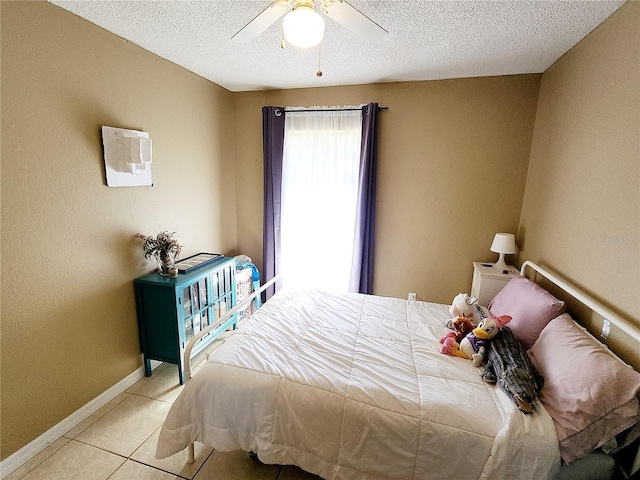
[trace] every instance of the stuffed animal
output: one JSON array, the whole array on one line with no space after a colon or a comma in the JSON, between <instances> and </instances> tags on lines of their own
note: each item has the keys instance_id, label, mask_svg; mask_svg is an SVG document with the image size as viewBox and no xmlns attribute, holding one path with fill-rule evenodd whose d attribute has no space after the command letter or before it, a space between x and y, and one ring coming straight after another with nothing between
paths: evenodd
<instances>
[{"instance_id":1,"label":"stuffed animal","mask_svg":"<svg viewBox=\"0 0 640 480\"><path fill-rule=\"evenodd\" d=\"M469 316L473 316L474 310L473 305L478 300L474 297L470 297L467 293L460 293L455 296L449 309L450 314L454 317L462 315L469 317Z\"/></svg>"},{"instance_id":2,"label":"stuffed animal","mask_svg":"<svg viewBox=\"0 0 640 480\"><path fill-rule=\"evenodd\" d=\"M449 310L450 314L455 318L461 316L461 315L469 318L474 327L478 325L482 319L489 316L489 311L484 307L477 306L477 300L475 297L471 297L465 293L460 293L454 298ZM447 326L451 329L451 325L447 321Z\"/></svg>"},{"instance_id":3,"label":"stuffed animal","mask_svg":"<svg viewBox=\"0 0 640 480\"><path fill-rule=\"evenodd\" d=\"M447 322L447 327L451 329L453 332L448 332L446 336L439 341L442 343L447 336L452 336L458 344L460 343L465 336L472 331L474 327L469 318L463 315L459 315L458 317L454 319Z\"/></svg>"},{"instance_id":4,"label":"stuffed animal","mask_svg":"<svg viewBox=\"0 0 640 480\"><path fill-rule=\"evenodd\" d=\"M465 336L459 343L455 341L455 335L451 335L447 334L441 341L442 345L440 351L445 354L458 356L472 360L474 366L478 367L483 363L488 343L500 330L500 328L510 321L511 317L507 315L503 315L498 317L489 317L482 320L478 326L470 333Z\"/></svg>"},{"instance_id":5,"label":"stuffed animal","mask_svg":"<svg viewBox=\"0 0 640 480\"><path fill-rule=\"evenodd\" d=\"M472 331L474 327L469 319L463 315L461 315L456 318L447 322L447 327L451 329L445 336L440 339L440 343L444 344L441 348L441 353L447 353L453 349L452 344L458 344L463 340L466 335Z\"/></svg>"},{"instance_id":6,"label":"stuffed animal","mask_svg":"<svg viewBox=\"0 0 640 480\"><path fill-rule=\"evenodd\" d=\"M520 343L511 330L507 327L500 330L500 334L494 337L491 342L491 346L488 350L485 368L482 377L486 383L498 383L500 387L514 402L517 407L524 413L533 412L535 399L540 392L544 385L544 378L538 371L526 352L524 346Z\"/></svg>"}]
</instances>

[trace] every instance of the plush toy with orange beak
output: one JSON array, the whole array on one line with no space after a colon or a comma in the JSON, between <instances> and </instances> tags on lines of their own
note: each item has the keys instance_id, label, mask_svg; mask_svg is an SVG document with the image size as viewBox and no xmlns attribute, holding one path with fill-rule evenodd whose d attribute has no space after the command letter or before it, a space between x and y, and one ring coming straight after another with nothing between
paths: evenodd
<instances>
[{"instance_id":1,"label":"plush toy with orange beak","mask_svg":"<svg viewBox=\"0 0 640 480\"><path fill-rule=\"evenodd\" d=\"M499 332L501 327L508 323L512 318L507 315L503 315L498 317L490 317L483 319L473 331L465 336L459 344L451 337L443 339L440 352L451 355L458 356L472 360L474 366L478 367L483 363L486 353L488 342Z\"/></svg>"}]
</instances>

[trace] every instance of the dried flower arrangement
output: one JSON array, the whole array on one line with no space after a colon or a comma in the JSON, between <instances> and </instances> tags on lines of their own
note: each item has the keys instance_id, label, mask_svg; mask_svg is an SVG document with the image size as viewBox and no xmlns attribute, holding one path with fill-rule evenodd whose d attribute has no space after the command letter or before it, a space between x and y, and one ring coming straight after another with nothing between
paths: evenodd
<instances>
[{"instance_id":1,"label":"dried flower arrangement","mask_svg":"<svg viewBox=\"0 0 640 480\"><path fill-rule=\"evenodd\" d=\"M161 231L154 237L143 235L137 232L136 236L144 241L143 248L146 259L154 258L158 261L160 273L168 275L175 276L172 268L181 251L181 246L175 238L176 232ZM177 270L174 272L177 274Z\"/></svg>"}]
</instances>

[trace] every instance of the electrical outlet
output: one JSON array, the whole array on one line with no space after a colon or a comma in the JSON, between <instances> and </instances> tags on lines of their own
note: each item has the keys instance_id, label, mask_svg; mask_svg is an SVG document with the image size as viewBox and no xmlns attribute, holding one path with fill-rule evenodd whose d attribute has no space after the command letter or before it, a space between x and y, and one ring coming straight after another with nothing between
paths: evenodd
<instances>
[{"instance_id":1,"label":"electrical outlet","mask_svg":"<svg viewBox=\"0 0 640 480\"><path fill-rule=\"evenodd\" d=\"M408 295L408 300L411 301L415 301L416 299L416 293L414 292L410 292Z\"/></svg>"},{"instance_id":2,"label":"electrical outlet","mask_svg":"<svg viewBox=\"0 0 640 480\"><path fill-rule=\"evenodd\" d=\"M605 319L604 319L602 327L601 337L604 339L607 339L609 335L610 331L611 324L609 320Z\"/></svg>"}]
</instances>

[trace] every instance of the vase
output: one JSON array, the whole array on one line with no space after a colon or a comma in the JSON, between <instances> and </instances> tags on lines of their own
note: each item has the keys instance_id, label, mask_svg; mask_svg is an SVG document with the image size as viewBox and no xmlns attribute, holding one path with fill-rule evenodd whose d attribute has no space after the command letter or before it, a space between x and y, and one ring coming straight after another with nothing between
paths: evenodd
<instances>
[{"instance_id":1,"label":"vase","mask_svg":"<svg viewBox=\"0 0 640 480\"><path fill-rule=\"evenodd\" d=\"M163 276L172 277L178 277L178 270L175 263L175 258L171 257L166 259L158 261L158 265L157 269L159 274Z\"/></svg>"}]
</instances>

